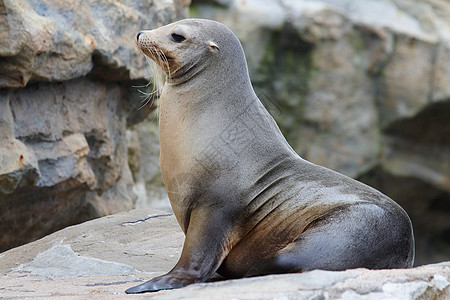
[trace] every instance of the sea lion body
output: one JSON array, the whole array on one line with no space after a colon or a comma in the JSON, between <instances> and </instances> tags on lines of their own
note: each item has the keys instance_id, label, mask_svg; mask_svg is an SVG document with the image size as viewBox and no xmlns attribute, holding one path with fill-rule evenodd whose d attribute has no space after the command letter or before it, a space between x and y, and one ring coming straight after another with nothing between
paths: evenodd
<instances>
[{"instance_id":1,"label":"sea lion body","mask_svg":"<svg viewBox=\"0 0 450 300\"><path fill-rule=\"evenodd\" d=\"M137 43L143 52L158 63L167 75L167 81L162 90L160 104L160 117L161 171L174 213L186 237L181 256L177 264L169 273L127 290L127 294L181 287L196 282L203 282L217 272L227 277L235 278L276 273L299 272L315 269L338 270L362 267L374 269L412 267L414 255L414 242L411 222L402 208L386 196L368 186L336 172L304 160L290 147L273 119L261 103L252 88L242 47L234 34L222 24L209 20L187 19L150 31L139 32Z\"/></svg>"}]
</instances>

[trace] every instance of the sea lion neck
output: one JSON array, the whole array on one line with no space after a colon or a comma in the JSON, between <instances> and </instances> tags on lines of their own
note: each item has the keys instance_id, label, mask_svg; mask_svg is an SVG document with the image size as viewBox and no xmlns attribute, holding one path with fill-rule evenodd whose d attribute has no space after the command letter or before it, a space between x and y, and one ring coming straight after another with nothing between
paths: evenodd
<instances>
[{"instance_id":1,"label":"sea lion neck","mask_svg":"<svg viewBox=\"0 0 450 300\"><path fill-rule=\"evenodd\" d=\"M191 62L188 64L184 65L172 73L169 73L166 77L166 81L168 84L173 86L182 84L192 79L196 76L201 72L203 71L206 66L205 64L202 64L200 59L196 59L196 60Z\"/></svg>"},{"instance_id":2,"label":"sea lion neck","mask_svg":"<svg viewBox=\"0 0 450 300\"><path fill-rule=\"evenodd\" d=\"M249 98L256 99L248 73L244 55L243 55L225 59L221 57L209 57L199 61L193 61L175 74L177 76L168 76L164 90L172 95L169 98L173 99L175 95L180 99L185 99L184 105L188 105L205 101L212 102L217 102L216 109L218 109L224 105L229 106L244 104ZM232 99L238 99L241 101L229 101Z\"/></svg>"}]
</instances>

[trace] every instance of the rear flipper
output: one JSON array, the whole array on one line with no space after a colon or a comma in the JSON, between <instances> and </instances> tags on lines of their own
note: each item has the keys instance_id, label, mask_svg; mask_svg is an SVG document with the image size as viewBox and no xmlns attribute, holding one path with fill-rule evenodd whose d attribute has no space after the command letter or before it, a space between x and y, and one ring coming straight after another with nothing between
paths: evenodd
<instances>
[{"instance_id":1,"label":"rear flipper","mask_svg":"<svg viewBox=\"0 0 450 300\"><path fill-rule=\"evenodd\" d=\"M407 268L412 266L414 258L414 241L411 222L406 214L399 206L382 207L372 204L354 204L320 220L314 224L294 241L271 257L255 265L246 272L245 277L279 273L286 273L301 272L315 269L330 270L343 270L355 268L383 269L390 268Z\"/></svg>"}]
</instances>

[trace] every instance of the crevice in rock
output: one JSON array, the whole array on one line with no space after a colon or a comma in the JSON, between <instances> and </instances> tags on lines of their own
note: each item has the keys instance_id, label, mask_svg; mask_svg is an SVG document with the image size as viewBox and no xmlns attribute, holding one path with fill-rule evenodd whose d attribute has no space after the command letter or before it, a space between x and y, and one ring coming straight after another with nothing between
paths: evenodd
<instances>
[{"instance_id":1,"label":"crevice in rock","mask_svg":"<svg viewBox=\"0 0 450 300\"><path fill-rule=\"evenodd\" d=\"M139 280L135 280L133 281L125 281L107 282L100 282L91 284L87 284L84 286L89 287L106 286L111 286L123 284L131 284L133 282L140 282Z\"/></svg>"},{"instance_id":2,"label":"crevice in rock","mask_svg":"<svg viewBox=\"0 0 450 300\"><path fill-rule=\"evenodd\" d=\"M390 136L402 136L402 137L426 144L434 144L438 146L446 144L450 146L450 99L434 103L428 106L411 118L402 119L391 123L388 127L385 128L383 133Z\"/></svg>"},{"instance_id":3,"label":"crevice in rock","mask_svg":"<svg viewBox=\"0 0 450 300\"><path fill-rule=\"evenodd\" d=\"M130 80L130 70L125 66L120 67L113 64L109 61L107 57L98 50L94 50L92 57L93 67L91 71L86 76L96 80L100 80L112 82L121 81L125 81Z\"/></svg>"},{"instance_id":4,"label":"crevice in rock","mask_svg":"<svg viewBox=\"0 0 450 300\"><path fill-rule=\"evenodd\" d=\"M121 223L125 226L128 225L134 225L145 222L151 219L155 218L171 216L174 215L171 213L168 213L164 214L156 214L150 215L145 218L134 221Z\"/></svg>"}]
</instances>

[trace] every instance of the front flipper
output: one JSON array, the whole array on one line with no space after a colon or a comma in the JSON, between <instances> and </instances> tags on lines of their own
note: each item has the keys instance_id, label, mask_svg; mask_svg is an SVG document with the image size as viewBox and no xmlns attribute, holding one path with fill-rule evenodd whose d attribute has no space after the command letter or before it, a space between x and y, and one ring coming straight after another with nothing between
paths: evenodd
<instances>
[{"instance_id":1,"label":"front flipper","mask_svg":"<svg viewBox=\"0 0 450 300\"><path fill-rule=\"evenodd\" d=\"M196 210L192 212L181 256L175 267L169 273L155 278L142 284L126 290L128 294L134 293L153 292L166 289L171 289L180 288L193 283L203 282L210 278L216 271L228 253L230 248L230 237L229 225L224 224L223 216L209 210Z\"/></svg>"},{"instance_id":2,"label":"front flipper","mask_svg":"<svg viewBox=\"0 0 450 300\"><path fill-rule=\"evenodd\" d=\"M125 293L130 294L149 292L153 292L161 290L180 288L195 282L191 280L184 278L179 278L175 277L169 273L164 275L154 278L142 284L133 287L126 290Z\"/></svg>"}]
</instances>

